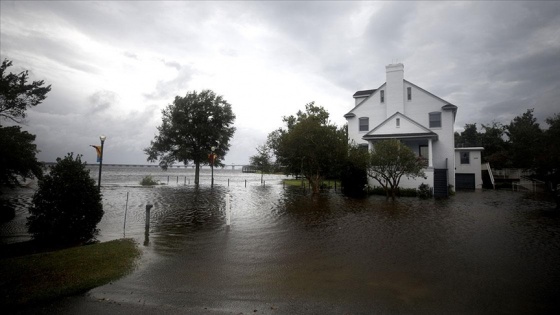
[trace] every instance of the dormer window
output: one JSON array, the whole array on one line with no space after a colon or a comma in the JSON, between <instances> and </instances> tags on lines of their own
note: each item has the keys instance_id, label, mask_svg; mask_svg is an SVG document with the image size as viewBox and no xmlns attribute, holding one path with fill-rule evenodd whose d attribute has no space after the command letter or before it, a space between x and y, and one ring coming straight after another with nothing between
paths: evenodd
<instances>
[{"instance_id":1,"label":"dormer window","mask_svg":"<svg viewBox=\"0 0 560 315\"><path fill-rule=\"evenodd\" d=\"M381 90L380 93L380 102L383 103L384 103L384 90Z\"/></svg>"},{"instance_id":2,"label":"dormer window","mask_svg":"<svg viewBox=\"0 0 560 315\"><path fill-rule=\"evenodd\" d=\"M368 131L369 129L369 118L365 117L361 117L360 119L359 117L359 131Z\"/></svg>"},{"instance_id":3,"label":"dormer window","mask_svg":"<svg viewBox=\"0 0 560 315\"><path fill-rule=\"evenodd\" d=\"M441 112L431 112L433 113L429 113L429 127L432 128L441 128L442 125L441 120Z\"/></svg>"},{"instance_id":4,"label":"dormer window","mask_svg":"<svg viewBox=\"0 0 560 315\"><path fill-rule=\"evenodd\" d=\"M400 118L396 118L396 127L399 128L400 126Z\"/></svg>"},{"instance_id":5,"label":"dormer window","mask_svg":"<svg viewBox=\"0 0 560 315\"><path fill-rule=\"evenodd\" d=\"M409 100L410 102L412 95L411 87L407 87L407 100Z\"/></svg>"}]
</instances>

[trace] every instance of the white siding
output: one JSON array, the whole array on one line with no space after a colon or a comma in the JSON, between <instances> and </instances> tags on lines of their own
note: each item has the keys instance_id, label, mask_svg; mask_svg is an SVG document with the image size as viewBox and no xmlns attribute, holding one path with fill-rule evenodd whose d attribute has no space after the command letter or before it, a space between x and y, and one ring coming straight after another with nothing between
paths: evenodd
<instances>
[{"instance_id":1,"label":"white siding","mask_svg":"<svg viewBox=\"0 0 560 315\"><path fill-rule=\"evenodd\" d=\"M347 119L349 138L357 144L366 143L362 138L367 132L359 132L359 117L369 117L369 130L374 129L397 111L438 135L438 139L432 142L432 156L434 168L448 168L448 182L454 186L455 180L455 173L454 128L454 115L452 110L442 110L442 106L447 105L445 101L418 87L404 80L404 68L402 64L386 66L387 81L360 105L354 108L352 112L356 116ZM403 117L400 117L400 127L397 128L394 119L400 116L398 115L377 129L375 134L396 134L417 133L419 127ZM438 128L429 128L429 112L441 112L442 126ZM421 141L410 145L418 155L418 145L425 144ZM385 103L380 103L380 90L385 90ZM407 99L407 87L412 88L412 100ZM417 180L409 183L416 188L423 180ZM429 185L433 187L433 175Z\"/></svg>"},{"instance_id":2,"label":"white siding","mask_svg":"<svg viewBox=\"0 0 560 315\"><path fill-rule=\"evenodd\" d=\"M385 94L385 101L387 108L386 118L391 117L394 113L399 112L404 113L404 99L407 95L403 95L404 73L404 66L401 64L387 65L386 68L387 91Z\"/></svg>"},{"instance_id":3,"label":"white siding","mask_svg":"<svg viewBox=\"0 0 560 315\"><path fill-rule=\"evenodd\" d=\"M456 173L475 174L475 188L478 189L482 188L482 173L481 152L482 148L478 147L474 148L459 148L455 149L455 159L456 163L455 168ZM468 152L470 157L469 160L469 164L461 164L461 153Z\"/></svg>"}]
</instances>

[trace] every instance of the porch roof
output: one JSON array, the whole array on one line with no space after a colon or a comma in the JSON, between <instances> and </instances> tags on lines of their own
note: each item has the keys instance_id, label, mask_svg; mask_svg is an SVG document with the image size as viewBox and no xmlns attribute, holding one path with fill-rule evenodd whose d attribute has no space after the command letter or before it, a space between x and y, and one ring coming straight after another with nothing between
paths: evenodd
<instances>
[{"instance_id":1,"label":"porch roof","mask_svg":"<svg viewBox=\"0 0 560 315\"><path fill-rule=\"evenodd\" d=\"M432 132L426 132L422 133L406 133L384 134L369 134L364 136L363 139L366 140L375 140L398 139L429 139L438 140L438 136L436 133Z\"/></svg>"}]
</instances>

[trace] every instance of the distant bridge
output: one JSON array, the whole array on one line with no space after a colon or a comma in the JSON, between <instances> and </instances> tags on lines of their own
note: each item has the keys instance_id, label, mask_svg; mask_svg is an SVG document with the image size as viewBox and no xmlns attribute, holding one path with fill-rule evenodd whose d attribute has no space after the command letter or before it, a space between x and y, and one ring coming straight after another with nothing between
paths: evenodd
<instances>
[{"instance_id":1,"label":"distant bridge","mask_svg":"<svg viewBox=\"0 0 560 315\"><path fill-rule=\"evenodd\" d=\"M252 172L252 173L256 172L256 168L254 166L242 164L232 164L234 163L221 166L216 165L215 168L222 168L222 169L231 167L232 171L236 169L236 167L241 167L243 172ZM142 167L149 168L158 168L161 167L157 164L151 164L147 165L143 164L109 164L103 163L103 166L124 167L134 167L138 168ZM189 165L175 165L169 167L171 168L195 168L194 163ZM47 162L43 164L52 165L57 164L52 162ZM92 163L88 165L94 165L98 163ZM204 165L205 168L210 166Z\"/></svg>"}]
</instances>

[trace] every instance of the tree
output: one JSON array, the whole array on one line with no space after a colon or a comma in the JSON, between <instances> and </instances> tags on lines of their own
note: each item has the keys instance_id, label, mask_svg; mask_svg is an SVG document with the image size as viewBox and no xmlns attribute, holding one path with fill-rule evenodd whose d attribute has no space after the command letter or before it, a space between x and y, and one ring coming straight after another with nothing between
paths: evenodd
<instances>
[{"instance_id":1,"label":"tree","mask_svg":"<svg viewBox=\"0 0 560 315\"><path fill-rule=\"evenodd\" d=\"M13 188L19 186L22 179L37 177L40 178L42 174L42 166L37 160L36 155L38 151L34 141L36 137L17 126L4 127L0 125L0 192L3 187ZM46 98L46 94L50 91L50 86L43 87L44 81L35 81L28 85L28 71L24 71L18 74L9 73L5 72L13 63L5 58L0 67L0 120L9 120L16 123L22 123L26 116L25 110L29 107L38 105ZM0 218L11 219L16 214L13 208L6 200L0 200Z\"/></svg>"},{"instance_id":2,"label":"tree","mask_svg":"<svg viewBox=\"0 0 560 315\"><path fill-rule=\"evenodd\" d=\"M148 156L147 160L151 162L159 160L159 165L164 169L176 162L183 162L186 166L190 160L195 164L195 184L199 185L199 165L208 163L208 157L212 147L217 148L213 151L218 155L215 163L220 164L220 160L229 149L229 142L235 131L233 124L235 118L230 105L222 96L217 96L212 90L204 90L199 93L195 91L188 93L183 97L176 96L174 102L166 107L162 112L162 124L157 128L159 132L151 142L151 146L144 150Z\"/></svg>"},{"instance_id":3,"label":"tree","mask_svg":"<svg viewBox=\"0 0 560 315\"><path fill-rule=\"evenodd\" d=\"M476 123L472 124L465 124L464 131L459 134L456 133L455 138L456 147L474 147L480 145L479 132L478 134Z\"/></svg>"},{"instance_id":4,"label":"tree","mask_svg":"<svg viewBox=\"0 0 560 315\"><path fill-rule=\"evenodd\" d=\"M265 172L268 173L272 170L273 166L271 159L272 159L270 149L267 145L260 145L256 148L257 154L250 157L250 164L256 167L261 173L261 184L263 181L263 176Z\"/></svg>"},{"instance_id":5,"label":"tree","mask_svg":"<svg viewBox=\"0 0 560 315\"><path fill-rule=\"evenodd\" d=\"M560 114L555 114L544 121L550 126L543 132L542 145L546 149L540 151L535 160L535 169L539 177L546 182L548 189L552 194L556 202L556 208L560 210L560 192L559 188L560 182Z\"/></svg>"},{"instance_id":6,"label":"tree","mask_svg":"<svg viewBox=\"0 0 560 315\"><path fill-rule=\"evenodd\" d=\"M6 119L13 121L20 124L25 118L27 108L38 105L46 98L46 94L51 90L51 85L43 86L45 81L34 81L28 85L28 71L26 70L16 74L11 73L7 74L5 72L13 63L5 58L0 67L0 117Z\"/></svg>"},{"instance_id":7,"label":"tree","mask_svg":"<svg viewBox=\"0 0 560 315\"><path fill-rule=\"evenodd\" d=\"M98 231L96 227L104 213L101 201L101 195L94 180L89 176L89 171L81 161L81 156L77 155L74 159L72 152L62 159L57 157L57 163L50 167L50 172L39 181L39 187L33 198L33 204L29 211L31 215L28 219L28 229L33 238L43 243L73 245L90 241Z\"/></svg>"},{"instance_id":8,"label":"tree","mask_svg":"<svg viewBox=\"0 0 560 315\"><path fill-rule=\"evenodd\" d=\"M541 141L542 131L533 114L533 109L529 109L521 116L515 117L506 128L505 132L509 139L509 155L512 161L513 167L519 168L530 169L534 164L535 153L541 148Z\"/></svg>"},{"instance_id":9,"label":"tree","mask_svg":"<svg viewBox=\"0 0 560 315\"><path fill-rule=\"evenodd\" d=\"M344 194L351 197L363 197L367 194L364 188L368 186L367 174L367 169L369 162L369 153L367 147L359 147L353 143L349 145L348 152L348 156L341 175L341 182Z\"/></svg>"},{"instance_id":10,"label":"tree","mask_svg":"<svg viewBox=\"0 0 560 315\"><path fill-rule=\"evenodd\" d=\"M485 149L482 152L482 161L490 163L493 168L499 168L497 169L508 167L511 163L509 159L507 144L504 139L505 127L498 122L493 121L490 125L481 125L484 132L479 134L480 144Z\"/></svg>"},{"instance_id":11,"label":"tree","mask_svg":"<svg viewBox=\"0 0 560 315\"><path fill-rule=\"evenodd\" d=\"M42 164L35 159L38 151L34 143L35 136L25 131L21 131L21 127L17 126L11 126L9 127L0 127L0 143L3 143L0 147L0 185L13 188L21 185L21 179L35 177L40 178L42 175Z\"/></svg>"},{"instance_id":12,"label":"tree","mask_svg":"<svg viewBox=\"0 0 560 315\"><path fill-rule=\"evenodd\" d=\"M345 128L339 128L328 121L329 114L323 107L317 106L312 102L305 105L306 112L299 111L295 116L284 117L283 120L286 125L286 129L281 128L269 134L268 142L274 153L279 164L285 167L285 174L290 175L301 175L308 180L314 194L319 192L320 183L326 175L332 175L339 172L346 158L347 152L347 133Z\"/></svg>"},{"instance_id":13,"label":"tree","mask_svg":"<svg viewBox=\"0 0 560 315\"><path fill-rule=\"evenodd\" d=\"M370 156L370 161L368 169L368 176L376 180L382 186L386 194L388 200L390 196L394 202L395 199L395 193L398 188L402 175L412 178L421 177L425 177L423 170L423 161L417 158L414 152L408 147L395 138L390 140L383 140L375 143L374 148Z\"/></svg>"}]
</instances>

